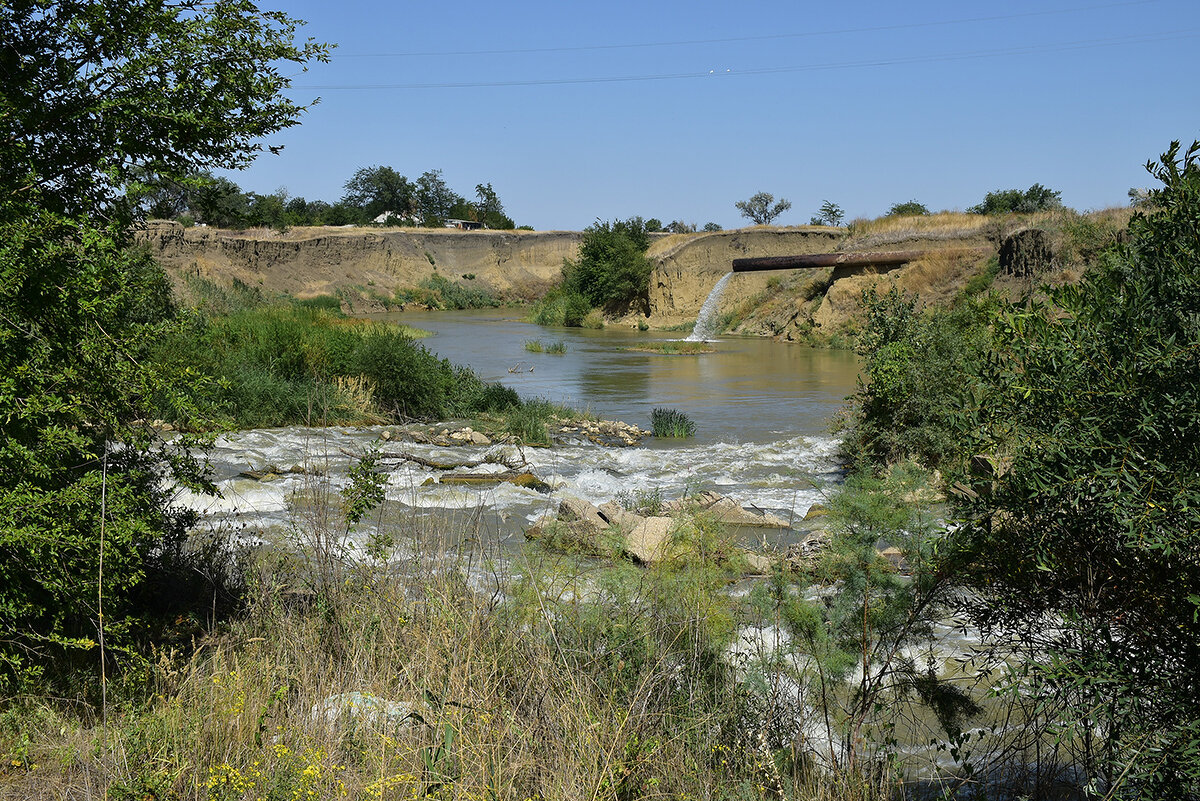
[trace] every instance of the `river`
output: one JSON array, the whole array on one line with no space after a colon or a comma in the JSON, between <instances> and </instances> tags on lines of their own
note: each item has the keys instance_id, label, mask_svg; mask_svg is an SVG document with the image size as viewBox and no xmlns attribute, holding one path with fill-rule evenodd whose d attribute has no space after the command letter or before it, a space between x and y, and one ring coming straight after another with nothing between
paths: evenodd
<instances>
[{"instance_id":1,"label":"river","mask_svg":"<svg viewBox=\"0 0 1200 801\"><path fill-rule=\"evenodd\" d=\"M482 378L511 386L524 396L544 398L648 428L653 408L678 408L696 421L696 437L686 440L647 440L638 448L610 448L592 445L522 450L534 473L557 488L549 495L509 485L479 489L423 484L434 473L417 465L389 463L388 500L416 516L444 517L454 512L471 514L504 542L519 540L524 528L555 507L564 492L601 504L622 492L661 493L664 499L711 489L788 520L799 520L838 475L831 421L856 386L857 364L855 354L751 338L721 338L711 354L672 356L623 350L641 343L674 339L683 335L627 329L547 329L522 321L519 309L392 314L390 318L434 333L423 344L441 357L469 366ZM183 501L202 510L211 522L234 523L252 533L290 524L290 498L314 484L313 476L296 473L261 482L237 475L250 468L299 466L328 474L335 488L341 485L351 456L378 441L379 428L292 428L237 432L218 438L210 457L221 496L215 499L184 494ZM442 448L394 442L383 445L384 452L402 450L439 461L482 456L488 448ZM530 340L566 345L565 354L530 353L524 345Z\"/></svg>"}]
</instances>

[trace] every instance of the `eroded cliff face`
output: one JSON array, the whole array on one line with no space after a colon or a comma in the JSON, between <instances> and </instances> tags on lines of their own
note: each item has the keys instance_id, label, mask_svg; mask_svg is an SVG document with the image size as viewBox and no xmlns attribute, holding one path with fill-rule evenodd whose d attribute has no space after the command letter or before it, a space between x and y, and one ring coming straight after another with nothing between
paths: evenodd
<instances>
[{"instance_id":1,"label":"eroded cliff face","mask_svg":"<svg viewBox=\"0 0 1200 801\"><path fill-rule=\"evenodd\" d=\"M337 293L351 312L379 311L397 289L415 287L434 274L506 299L537 299L560 279L563 260L577 258L582 232L462 231L422 229L297 228L285 233L271 231L237 232L205 228L184 228L176 222L153 222L139 236L177 282L192 274L227 286L237 279L268 294L287 293L300 298ZM656 236L647 254L653 265L649 291L649 319L637 311L617 323L662 328L694 321L706 297L736 259L859 250L868 245L895 248L931 248L930 256L898 268L866 266L735 273L725 288L717 313L731 317L731 332L803 340L810 332L837 333L859 316L862 291L881 282L917 294L927 303L950 299L981 268L987 258L951 252L984 242L974 230L931 237L896 236L886 242L856 242L845 229L806 226L791 228L757 227L710 233Z\"/></svg>"},{"instance_id":2,"label":"eroded cliff face","mask_svg":"<svg viewBox=\"0 0 1200 801\"><path fill-rule=\"evenodd\" d=\"M893 286L930 303L950 303L969 279L984 269L991 249L975 229L937 232L932 236L904 232L881 242L878 237L864 242L854 241L846 229L811 227L793 228L753 228L665 239L652 245L648 254L655 265L650 287L651 327L666 327L693 321L707 296L736 258L787 256L820 253L863 253L881 249L922 251L922 256L901 265L860 263L821 268L806 268L734 273L721 296L717 314L726 317L727 332L802 341L826 340L854 327L860 315L863 292L873 287L883 293Z\"/></svg>"},{"instance_id":3,"label":"eroded cliff face","mask_svg":"<svg viewBox=\"0 0 1200 801\"><path fill-rule=\"evenodd\" d=\"M575 258L582 234L575 232L475 231L392 229L295 228L285 233L271 231L237 232L197 227L185 229L176 222L152 222L139 236L168 272L178 278L193 274L227 286L235 278L269 293L287 293L301 298L369 287L376 294L390 296L397 288L412 287L435 273L453 281L466 281L506 298L530 298L539 296L559 278L564 258Z\"/></svg>"},{"instance_id":4,"label":"eroded cliff face","mask_svg":"<svg viewBox=\"0 0 1200 801\"><path fill-rule=\"evenodd\" d=\"M670 325L694 319L707 296L722 276L730 272L733 258L765 257L826 252L834 250L844 234L836 229L807 226L795 228L759 227L667 238L653 243L647 253L654 265L650 283L651 321L657 325ZM725 311L736 308L762 293L767 286L771 274L762 272L736 273L723 291L719 309Z\"/></svg>"}]
</instances>

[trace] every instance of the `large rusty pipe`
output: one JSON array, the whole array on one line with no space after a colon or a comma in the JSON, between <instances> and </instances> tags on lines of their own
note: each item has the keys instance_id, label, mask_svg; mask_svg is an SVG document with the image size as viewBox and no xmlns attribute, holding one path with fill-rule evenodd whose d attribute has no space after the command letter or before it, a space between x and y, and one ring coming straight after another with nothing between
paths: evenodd
<instances>
[{"instance_id":1,"label":"large rusty pipe","mask_svg":"<svg viewBox=\"0 0 1200 801\"><path fill-rule=\"evenodd\" d=\"M991 248L946 248L937 249L894 251L808 254L789 256L742 258L732 260L732 268L734 272L805 268L816 268L840 266L862 266L866 265L883 266L897 266L936 254L958 257L967 256L981 256L991 252Z\"/></svg>"}]
</instances>

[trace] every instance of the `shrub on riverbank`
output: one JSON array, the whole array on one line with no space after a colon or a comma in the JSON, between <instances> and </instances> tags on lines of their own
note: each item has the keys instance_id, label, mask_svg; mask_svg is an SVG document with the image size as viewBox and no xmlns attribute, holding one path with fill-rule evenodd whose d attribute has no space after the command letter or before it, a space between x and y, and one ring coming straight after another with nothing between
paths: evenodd
<instances>
[{"instance_id":1,"label":"shrub on riverbank","mask_svg":"<svg viewBox=\"0 0 1200 801\"><path fill-rule=\"evenodd\" d=\"M348 318L324 304L288 303L266 304L253 292L237 285L231 290L203 288L199 310L179 329L159 343L156 359L196 377L189 387L200 413L181 418L170 408L159 409L161 418L190 427L205 427L218 423L243 428L307 424L356 424L408 418L442 418L502 413L523 403L514 392L489 387L469 370L434 355L413 339L420 332L395 324ZM226 313L208 313L214 307Z\"/></svg>"},{"instance_id":2,"label":"shrub on riverbank","mask_svg":"<svg viewBox=\"0 0 1200 801\"><path fill-rule=\"evenodd\" d=\"M649 246L649 239L644 221L639 216L611 222L598 221L585 230L577 260L564 260L561 282L532 309L530 320L540 325L596 328L603 328L603 312L623 312L639 303L648 312L649 279L652 266L645 254Z\"/></svg>"},{"instance_id":3,"label":"shrub on riverbank","mask_svg":"<svg viewBox=\"0 0 1200 801\"><path fill-rule=\"evenodd\" d=\"M843 451L868 468L915 458L933 469L961 459L962 413L988 348L988 303L968 299L952 309L918 308L918 299L893 288L880 297L873 288L862 295L867 316L856 347L862 358L862 371L843 444Z\"/></svg>"},{"instance_id":4,"label":"shrub on riverbank","mask_svg":"<svg viewBox=\"0 0 1200 801\"><path fill-rule=\"evenodd\" d=\"M1185 151L1177 144L1147 169L1162 183L1119 235L1094 222L1066 219L1065 232L1088 269L1079 283L1041 289L1016 303L956 311L917 310L914 301L897 295L868 299L869 320L862 342L865 373L846 450L864 456L869 471L907 455L944 467L957 524L941 548L941 570L965 586L963 609L985 637L980 656L1010 672L1009 689L1055 726L1057 758L1033 765L1038 783L1056 775L1060 760L1090 782L1087 792L1125 798L1194 798L1200 791L1200 717L1195 703L1200 652L1199 485L1195 465L1200 457L1200 407L1197 403L1200 277L1200 142ZM1012 742L1027 742L1024 730Z\"/></svg>"},{"instance_id":5,"label":"shrub on riverbank","mask_svg":"<svg viewBox=\"0 0 1200 801\"><path fill-rule=\"evenodd\" d=\"M420 281L416 288L395 290L393 302L397 304L418 303L435 309L456 310L499 307L500 303L498 299L484 288L456 283L441 275L436 273Z\"/></svg>"}]
</instances>

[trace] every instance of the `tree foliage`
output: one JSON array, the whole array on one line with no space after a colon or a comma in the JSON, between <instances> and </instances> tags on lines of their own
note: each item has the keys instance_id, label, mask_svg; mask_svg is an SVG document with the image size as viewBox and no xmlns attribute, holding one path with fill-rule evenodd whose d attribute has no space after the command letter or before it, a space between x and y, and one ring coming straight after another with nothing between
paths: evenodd
<instances>
[{"instance_id":1,"label":"tree foliage","mask_svg":"<svg viewBox=\"0 0 1200 801\"><path fill-rule=\"evenodd\" d=\"M163 597L149 598L144 591L180 543L188 515L170 506L169 489L177 482L199 486L203 474L185 452L186 438L167 445L144 423L152 407L175 407L181 417L188 417L179 387L189 376L156 368L144 356L173 320L166 279L146 254L129 249L129 223L146 186L182 181L207 166L242 167L259 151L261 138L295 123L304 108L281 96L290 66L325 56L323 45L293 42L297 21L243 1L134 3L123 0L65 3L27 0L0 5L0 70L5 75L0 102L0 358L0 623L0 684L29 677L44 665L64 666L63 655L94 653L102 610L110 648L131 644L142 613L169 611Z\"/></svg>"},{"instance_id":2,"label":"tree foliage","mask_svg":"<svg viewBox=\"0 0 1200 801\"><path fill-rule=\"evenodd\" d=\"M1062 720L1061 739L1077 744L1083 768L1106 790L1123 783L1120 793L1145 797L1196 797L1200 789L1200 583L1200 393L1200 357L1200 144L1181 154L1176 142L1158 163L1146 166L1164 185L1153 193L1154 213L1136 213L1129 225L1129 243L1094 268L1080 284L1047 290L1047 297L1007 311L995 320L995 347L982 373L973 416L966 426L970 452L988 454L994 467L988 480L961 499L962 526L953 538L959 570L981 598L976 621L989 631L1024 634L1037 655L1022 686L1040 695L1048 716Z\"/></svg>"},{"instance_id":3,"label":"tree foliage","mask_svg":"<svg viewBox=\"0 0 1200 801\"><path fill-rule=\"evenodd\" d=\"M914 199L908 201L896 203L891 206L886 216L926 216L930 214L929 209L922 203Z\"/></svg>"},{"instance_id":4,"label":"tree foliage","mask_svg":"<svg viewBox=\"0 0 1200 801\"><path fill-rule=\"evenodd\" d=\"M1025 214L1055 209L1061 207L1061 192L1052 190L1039 184L1034 184L1028 190L1011 189L988 192L981 203L968 209L969 213L993 215L1016 213Z\"/></svg>"},{"instance_id":5,"label":"tree foliage","mask_svg":"<svg viewBox=\"0 0 1200 801\"><path fill-rule=\"evenodd\" d=\"M742 216L750 220L755 224L768 225L775 219L791 207L791 201L781 198L776 202L772 194L764 192L759 192L751 196L748 200L735 202L735 206Z\"/></svg>"},{"instance_id":6,"label":"tree foliage","mask_svg":"<svg viewBox=\"0 0 1200 801\"><path fill-rule=\"evenodd\" d=\"M837 204L825 199L817 214L810 219L810 224L836 227L840 224L845 215L844 210Z\"/></svg>"},{"instance_id":7,"label":"tree foliage","mask_svg":"<svg viewBox=\"0 0 1200 801\"><path fill-rule=\"evenodd\" d=\"M474 206L474 211L477 221L483 223L487 228L497 230L511 230L515 228L515 222L505 214L503 205L498 195L490 183L476 185L476 196L477 200Z\"/></svg>"},{"instance_id":8,"label":"tree foliage","mask_svg":"<svg viewBox=\"0 0 1200 801\"><path fill-rule=\"evenodd\" d=\"M452 218L452 210L456 204L462 202L462 198L449 187L443 179L441 170L431 170L421 174L416 183L417 190L415 198L416 208L422 224L427 227L440 227L448 219Z\"/></svg>"},{"instance_id":9,"label":"tree foliage","mask_svg":"<svg viewBox=\"0 0 1200 801\"><path fill-rule=\"evenodd\" d=\"M645 254L650 242L643 220L638 216L625 220L597 221L585 230L577 260L565 260L563 269L564 285L569 293L580 295L594 308L613 308L647 299L652 266Z\"/></svg>"},{"instance_id":10,"label":"tree foliage","mask_svg":"<svg viewBox=\"0 0 1200 801\"><path fill-rule=\"evenodd\" d=\"M54 211L72 214L111 210L130 182L153 176L178 178L205 168L246 166L263 147L261 138L296 123L304 107L282 96L295 65L326 57L326 47L315 42L295 43L297 21L280 12L264 11L246 0L156 2L150 4L120 0L63 3L46 0L18 0L0 5L0 71L4 76L0 137L6 152L0 162L0 184L7 194L37 192L38 204Z\"/></svg>"},{"instance_id":11,"label":"tree foliage","mask_svg":"<svg viewBox=\"0 0 1200 801\"><path fill-rule=\"evenodd\" d=\"M416 188L407 178L389 166L371 166L358 169L345 185L342 202L360 210L364 222L376 219L381 214L390 213L402 218L412 214L416 208Z\"/></svg>"}]
</instances>

